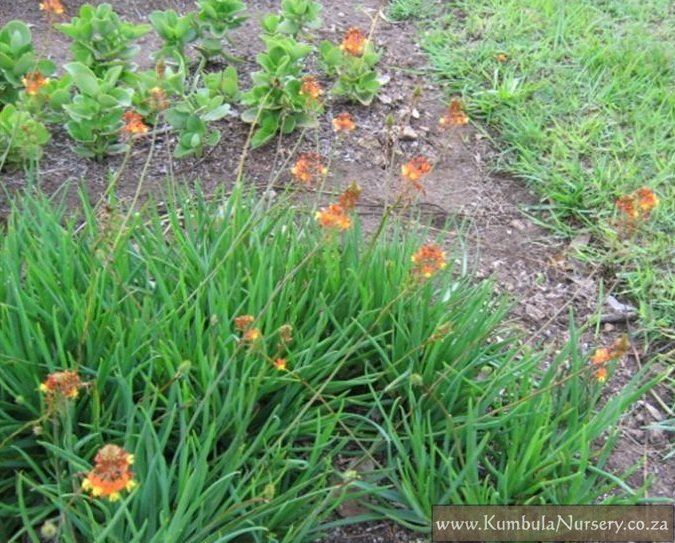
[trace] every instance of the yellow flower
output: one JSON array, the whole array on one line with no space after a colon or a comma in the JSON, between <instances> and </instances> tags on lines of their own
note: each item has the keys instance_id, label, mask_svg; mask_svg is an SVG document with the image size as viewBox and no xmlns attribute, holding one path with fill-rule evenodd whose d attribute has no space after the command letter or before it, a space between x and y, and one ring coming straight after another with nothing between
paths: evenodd
<instances>
[{"instance_id":1,"label":"yellow flower","mask_svg":"<svg viewBox=\"0 0 675 543\"><path fill-rule=\"evenodd\" d=\"M288 369L287 360L283 358L276 358L273 363L274 367L279 371L285 371Z\"/></svg>"}]
</instances>

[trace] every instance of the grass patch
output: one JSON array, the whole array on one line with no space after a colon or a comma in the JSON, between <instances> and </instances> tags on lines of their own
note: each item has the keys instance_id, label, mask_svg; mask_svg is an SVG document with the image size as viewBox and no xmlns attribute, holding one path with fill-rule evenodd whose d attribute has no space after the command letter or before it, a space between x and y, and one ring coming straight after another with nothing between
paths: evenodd
<instances>
[{"instance_id":1,"label":"grass patch","mask_svg":"<svg viewBox=\"0 0 675 543\"><path fill-rule=\"evenodd\" d=\"M437 28L425 34L422 42L438 75L443 79L450 93L464 95L473 115L498 131L497 147L503 150L498 167L527 181L540 192L545 223L567 237L582 231L591 231L598 242L585 256L604 262L621 278L623 289L638 301L644 328L672 336L675 332L675 279L672 273L672 236L675 231L675 206L673 176L675 169L675 98L672 91L675 81L673 28L675 17L668 0L605 0L600 2L540 0L462 0L454 2ZM617 197L643 186L650 186L662 198L660 207L636 239L620 240L615 227ZM506 62L497 60L499 54L506 54Z\"/></svg>"},{"instance_id":2,"label":"grass patch","mask_svg":"<svg viewBox=\"0 0 675 543\"><path fill-rule=\"evenodd\" d=\"M428 0L392 0L388 6L387 15L391 20L398 21L402 21L412 19L419 19L428 16L435 9L435 3Z\"/></svg>"},{"instance_id":3,"label":"grass patch","mask_svg":"<svg viewBox=\"0 0 675 543\"><path fill-rule=\"evenodd\" d=\"M164 214L150 208L124 222L115 208L96 214L83 199L84 223L39 197L27 197L10 217L0 243L0 533L2 541L38 541L46 522L63 542L102 541L133 543L297 542L313 540L336 523L391 518L414 529L428 530L431 503L610 503L639 501L642 494L603 469L614 444L614 426L622 412L651 385L643 371L603 406L586 358L578 352L575 329L566 348L543 370L542 354L518 348L515 338L494 336L506 309L487 283L475 285L450 269L425 282L411 275L411 256L422 240L392 224L376 244L365 243L358 226L341 238L326 236L300 208L256 199L236 191L230 198L175 197ZM99 447L111 442L136 455L134 470L139 486L114 503L84 495L79 487ZM66 369L74 370L90 385L76 398L48 406L38 388L48 374ZM369 513L337 522L331 513L346 498L361 500ZM251 314L263 337L253 342L242 342L233 318ZM281 338L284 324L292 327L292 340ZM281 356L289 367L281 372L273 364ZM361 473L354 471L361 460L372 466Z\"/></svg>"}]
</instances>

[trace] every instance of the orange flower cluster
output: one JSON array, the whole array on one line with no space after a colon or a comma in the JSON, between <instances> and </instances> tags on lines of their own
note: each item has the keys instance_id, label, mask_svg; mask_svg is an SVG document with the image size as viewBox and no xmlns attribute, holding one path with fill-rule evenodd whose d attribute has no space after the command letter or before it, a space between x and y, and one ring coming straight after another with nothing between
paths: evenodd
<instances>
[{"instance_id":1,"label":"orange flower cluster","mask_svg":"<svg viewBox=\"0 0 675 543\"><path fill-rule=\"evenodd\" d=\"M322 208L316 213L315 217L320 226L327 229L348 230L352 224L351 218L347 214L346 210L340 204L331 204L327 207Z\"/></svg>"},{"instance_id":2,"label":"orange flower cluster","mask_svg":"<svg viewBox=\"0 0 675 543\"><path fill-rule=\"evenodd\" d=\"M321 209L317 212L315 217L320 226L327 229L348 230L352 225L352 221L348 214L348 212L354 209L361 194L361 189L358 184L354 182L339 196L338 204L332 204L327 207Z\"/></svg>"},{"instance_id":3,"label":"orange flower cluster","mask_svg":"<svg viewBox=\"0 0 675 543\"><path fill-rule=\"evenodd\" d=\"M286 371L288 368L287 360L283 358L276 358L273 362L274 367L279 371Z\"/></svg>"},{"instance_id":4,"label":"orange flower cluster","mask_svg":"<svg viewBox=\"0 0 675 543\"><path fill-rule=\"evenodd\" d=\"M44 382L40 384L39 390L44 393L48 403L56 399L76 399L79 394L79 389L84 386L76 372L67 370L68 371L57 372L49 374Z\"/></svg>"},{"instance_id":5,"label":"orange flower cluster","mask_svg":"<svg viewBox=\"0 0 675 543\"><path fill-rule=\"evenodd\" d=\"M419 156L414 158L407 163L402 165L401 170L402 176L414 186L418 190L422 191L424 190L420 180L430 172L432 168L431 164L424 156Z\"/></svg>"},{"instance_id":6,"label":"orange flower cluster","mask_svg":"<svg viewBox=\"0 0 675 543\"><path fill-rule=\"evenodd\" d=\"M125 124L122 129L123 133L130 136L143 135L148 132L148 126L144 123L142 115L133 111L128 111L124 113L123 118Z\"/></svg>"},{"instance_id":7,"label":"orange flower cluster","mask_svg":"<svg viewBox=\"0 0 675 543\"><path fill-rule=\"evenodd\" d=\"M120 499L120 493L125 490L130 491L137 486L131 467L134 461L134 457L122 448L111 444L107 444L99 450L94 459L94 466L82 483L82 489L90 493L95 497L104 497L113 502Z\"/></svg>"},{"instance_id":8,"label":"orange flower cluster","mask_svg":"<svg viewBox=\"0 0 675 543\"><path fill-rule=\"evenodd\" d=\"M320 155L316 153L302 153L299 157L295 164L291 170L294 179L306 185L311 185L312 183L328 173L328 169L324 166Z\"/></svg>"},{"instance_id":9,"label":"orange flower cluster","mask_svg":"<svg viewBox=\"0 0 675 543\"><path fill-rule=\"evenodd\" d=\"M348 112L342 112L335 117L332 121L333 130L336 132L351 132L356 128L356 124L354 119L352 115Z\"/></svg>"},{"instance_id":10,"label":"orange flower cluster","mask_svg":"<svg viewBox=\"0 0 675 543\"><path fill-rule=\"evenodd\" d=\"M608 374L606 364L611 361L623 357L630 347L630 343L627 337L625 335L615 341L611 346L598 348L590 358L590 362L598 368L594 372L595 379L603 384L606 380Z\"/></svg>"},{"instance_id":11,"label":"orange flower cluster","mask_svg":"<svg viewBox=\"0 0 675 543\"><path fill-rule=\"evenodd\" d=\"M647 187L641 187L631 194L621 196L616 203L617 209L626 216L627 220L631 224L638 220L646 220L654 209L658 206L659 200L655 193Z\"/></svg>"},{"instance_id":12,"label":"orange flower cluster","mask_svg":"<svg viewBox=\"0 0 675 543\"><path fill-rule=\"evenodd\" d=\"M363 55L368 41L365 33L358 28L352 27L347 30L340 46L341 50L353 56L359 57Z\"/></svg>"},{"instance_id":13,"label":"orange flower cluster","mask_svg":"<svg viewBox=\"0 0 675 543\"><path fill-rule=\"evenodd\" d=\"M22 82L25 88L26 93L31 96L37 95L42 87L49 83L49 78L45 78L39 71L32 71L34 72L29 72L22 78Z\"/></svg>"},{"instance_id":14,"label":"orange flower cluster","mask_svg":"<svg viewBox=\"0 0 675 543\"><path fill-rule=\"evenodd\" d=\"M508 55L504 53L499 53L495 55L495 58L498 62L503 63L507 61L508 59Z\"/></svg>"},{"instance_id":15,"label":"orange flower cluster","mask_svg":"<svg viewBox=\"0 0 675 543\"><path fill-rule=\"evenodd\" d=\"M360 186L354 181L339 197L339 205L346 211L353 210L360 197L362 190Z\"/></svg>"},{"instance_id":16,"label":"orange flower cluster","mask_svg":"<svg viewBox=\"0 0 675 543\"><path fill-rule=\"evenodd\" d=\"M457 98L453 98L449 106L447 113L439 119L439 125L444 128L452 126L461 126L465 125L469 122L469 118L464 111L461 103Z\"/></svg>"},{"instance_id":17,"label":"orange flower cluster","mask_svg":"<svg viewBox=\"0 0 675 543\"><path fill-rule=\"evenodd\" d=\"M412 255L411 259L414 264L413 274L425 278L429 278L446 267L446 254L437 244L424 244L417 252Z\"/></svg>"},{"instance_id":18,"label":"orange flower cluster","mask_svg":"<svg viewBox=\"0 0 675 543\"><path fill-rule=\"evenodd\" d=\"M43 0L39 5L39 9L46 12L51 13L55 15L60 15L64 14L65 10L63 4L62 6L61 0Z\"/></svg>"},{"instance_id":19,"label":"orange flower cluster","mask_svg":"<svg viewBox=\"0 0 675 543\"><path fill-rule=\"evenodd\" d=\"M305 76L303 79L300 91L300 94L304 96L310 100L315 101L324 93L318 81L315 77L311 76Z\"/></svg>"},{"instance_id":20,"label":"orange flower cluster","mask_svg":"<svg viewBox=\"0 0 675 543\"><path fill-rule=\"evenodd\" d=\"M253 342L261 338L262 334L258 328L253 327L256 318L250 315L244 315L235 318L234 323L235 329L243 333L242 337L243 341L249 342Z\"/></svg>"}]
</instances>

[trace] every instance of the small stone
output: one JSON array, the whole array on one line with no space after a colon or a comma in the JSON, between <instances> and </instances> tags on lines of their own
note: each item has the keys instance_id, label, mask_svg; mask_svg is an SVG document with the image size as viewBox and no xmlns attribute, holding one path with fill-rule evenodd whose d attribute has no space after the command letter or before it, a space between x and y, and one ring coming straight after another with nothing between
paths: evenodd
<instances>
[{"instance_id":1,"label":"small stone","mask_svg":"<svg viewBox=\"0 0 675 543\"><path fill-rule=\"evenodd\" d=\"M659 428L653 427L649 427L647 433L648 431L648 438L651 443L666 443L667 439L665 432Z\"/></svg>"},{"instance_id":2,"label":"small stone","mask_svg":"<svg viewBox=\"0 0 675 543\"><path fill-rule=\"evenodd\" d=\"M570 247L575 248L580 248L584 247L588 245L591 239L591 234L587 233L583 233L585 234L580 234L574 237L570 243Z\"/></svg>"},{"instance_id":3,"label":"small stone","mask_svg":"<svg viewBox=\"0 0 675 543\"><path fill-rule=\"evenodd\" d=\"M393 100L390 95L385 94L381 94L379 95L378 96L378 100L383 104L387 105L392 104Z\"/></svg>"},{"instance_id":4,"label":"small stone","mask_svg":"<svg viewBox=\"0 0 675 543\"><path fill-rule=\"evenodd\" d=\"M644 406L651 416L653 418L658 422L662 421L664 417L662 413L652 405L646 402L644 402Z\"/></svg>"},{"instance_id":5,"label":"small stone","mask_svg":"<svg viewBox=\"0 0 675 543\"><path fill-rule=\"evenodd\" d=\"M519 231L523 231L526 230L527 226L521 221L517 219L515 219L510 222L510 225L514 228Z\"/></svg>"},{"instance_id":6,"label":"small stone","mask_svg":"<svg viewBox=\"0 0 675 543\"><path fill-rule=\"evenodd\" d=\"M401 134L401 138L404 140L414 140L418 139L418 133L410 126L405 126L402 131Z\"/></svg>"}]
</instances>

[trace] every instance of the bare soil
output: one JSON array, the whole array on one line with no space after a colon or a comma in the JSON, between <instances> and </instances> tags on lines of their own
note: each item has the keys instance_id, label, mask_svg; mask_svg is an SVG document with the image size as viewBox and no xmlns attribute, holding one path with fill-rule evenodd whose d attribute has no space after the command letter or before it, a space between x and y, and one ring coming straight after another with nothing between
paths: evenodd
<instances>
[{"instance_id":1,"label":"bare soil","mask_svg":"<svg viewBox=\"0 0 675 543\"><path fill-rule=\"evenodd\" d=\"M384 52L380 70L391 78L377 101L367 108L329 100L319 131L291 136L250 153L246 165L246 180L264 187L297 145L298 151L318 151L333 158L325 192L336 194L355 180L365 189L359 209L366 223L376 221L386 203L394 201L401 188L395 172L406 159L420 154L429 157L436 166L425 182L426 192L415 205L421 221L442 230L464 266L479 278L493 278L498 292L508 294L515 301L509 324L530 341L543 341L552 349L566 341L570 308L579 327L602 314L608 322L601 326L601 338L585 333L583 348L590 351L601 342L610 343L622 333L631 332L636 323L619 315L602 299L599 287L604 272L574 259L576 245L590 242L582 236L570 242L556 238L524 215L523 209L538 202L522 183L489 170L494 152L481 130L471 126L447 132L438 131L437 121L444 109L444 94L425 74L425 57L416 42L417 27L409 23L393 24L377 14L384 5L377 0L325 0L324 26L316 38L337 41L349 26L369 28L374 17L377 21L375 43ZM206 192L233 181L250 128L234 116L218 124L223 136L218 146L199 159L173 161L171 134L158 135L153 159L149 163L141 193L157 197L167 185L169 175L189 187L198 181ZM622 424L622 441L610 464L618 475L639 461L640 467L628 482L638 484L647 476L655 477L649 496L672 496L675 485L675 467L662 459L669 437L644 427L667 415L655 396L648 395L626 415ZM120 156L98 163L76 157L64 133L55 132L40 166L40 187L55 197L75 202L77 186L83 186L92 202L97 202L108 186L110 173L120 170ZM67 39L50 27L36 0L18 0L0 3L0 24L16 18L31 23L38 51L61 64L69 60ZM248 0L250 20L234 34L234 53L245 60L237 67L244 90L250 85L249 74L256 69L255 56L262 48L258 27L261 15L279 9L277 0ZM338 531L325 542L411 542L426 539L384 523L372 523ZM116 0L113 7L126 19L141 22L153 9L175 9L181 13L194 8L191 0ZM131 199L146 161L149 147L147 142L135 149L116 187L123 198ZM626 359L607 385L608 397L633 375L645 354L638 348ZM337 145L328 119L346 109L357 119L358 129ZM21 171L2 176L2 181L12 192L25 188L27 180ZM143 39L139 64L150 68L148 53L156 47L157 39L150 35ZM83 1L64 0L68 13L74 15ZM658 396L669 406L674 402L663 389ZM286 172L277 181L282 185L291 179ZM0 202L0 214L6 213L7 202ZM386 118L394 119L394 127L387 127ZM423 92L414 100L415 88ZM390 169L392 144L394 169Z\"/></svg>"}]
</instances>

